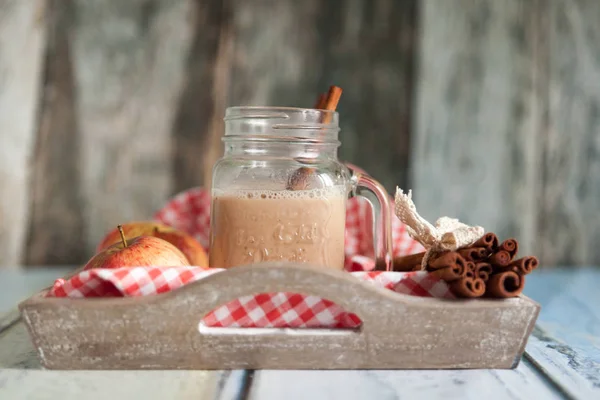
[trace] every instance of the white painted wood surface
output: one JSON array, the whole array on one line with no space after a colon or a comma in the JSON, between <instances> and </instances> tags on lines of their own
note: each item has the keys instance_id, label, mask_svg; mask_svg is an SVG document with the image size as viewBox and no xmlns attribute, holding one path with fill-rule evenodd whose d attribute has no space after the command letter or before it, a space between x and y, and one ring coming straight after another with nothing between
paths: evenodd
<instances>
[{"instance_id":1,"label":"white painted wood surface","mask_svg":"<svg viewBox=\"0 0 600 400\"><path fill-rule=\"evenodd\" d=\"M35 136L37 103L44 51L45 35L44 12L45 0L30 0L26 1L0 0L0 148L2 152L0 159L0 193L11 193L0 197L0 265L16 265L21 259L27 227L29 160Z\"/></svg>"},{"instance_id":2,"label":"white painted wood surface","mask_svg":"<svg viewBox=\"0 0 600 400\"><path fill-rule=\"evenodd\" d=\"M181 399L214 399L218 382L219 372L205 371L158 371L143 373L136 371L121 373L114 371L104 371L92 374L82 370L78 373L68 374L57 371L25 371L12 369L0 371L0 398L7 399L93 399L104 400L108 398L115 399L137 399L142 398L146 400Z\"/></svg>"},{"instance_id":3,"label":"white painted wood surface","mask_svg":"<svg viewBox=\"0 0 600 400\"><path fill-rule=\"evenodd\" d=\"M527 357L575 398L600 398L600 307L600 292L598 288L600 284L600 269L582 268L575 273L563 270L553 271L539 271L531 276L534 284L529 283L525 290L527 294L539 300L543 305L537 325L527 347Z\"/></svg>"},{"instance_id":4,"label":"white painted wood surface","mask_svg":"<svg viewBox=\"0 0 600 400\"><path fill-rule=\"evenodd\" d=\"M415 399L484 399L488 400L505 399L561 399L562 397L543 381L529 364L522 363L515 371L488 370L434 371L429 370L423 371L257 371L254 376L249 398L253 400L296 400L309 399L314 400L337 399L376 400Z\"/></svg>"},{"instance_id":5,"label":"white painted wood surface","mask_svg":"<svg viewBox=\"0 0 600 400\"><path fill-rule=\"evenodd\" d=\"M563 388L564 392L573 398L586 399L596 399L600 398L600 387L597 383L600 376L596 375L587 375L585 370L595 368L591 365L585 365L582 361L586 356L573 350L568 344L559 342L555 339L546 335L544 332L538 329L534 331L530 339L525 357L540 370L546 375L551 377L553 382ZM596 371L600 365L596 363ZM597 382L595 386L593 382Z\"/></svg>"},{"instance_id":6,"label":"white painted wood surface","mask_svg":"<svg viewBox=\"0 0 600 400\"><path fill-rule=\"evenodd\" d=\"M79 371L74 373L66 371L51 371L43 370L23 323L18 321L19 313L13 312L0 319L0 399L99 399L106 400L108 393L112 399L134 399L141 398L150 400L157 399L210 399L229 400L237 399L244 383L245 371Z\"/></svg>"}]
</instances>

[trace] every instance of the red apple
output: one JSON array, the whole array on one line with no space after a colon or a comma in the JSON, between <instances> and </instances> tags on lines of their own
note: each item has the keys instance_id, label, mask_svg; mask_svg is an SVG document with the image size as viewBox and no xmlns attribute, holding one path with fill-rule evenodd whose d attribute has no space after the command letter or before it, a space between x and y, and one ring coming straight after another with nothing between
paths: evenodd
<instances>
[{"instance_id":1,"label":"red apple","mask_svg":"<svg viewBox=\"0 0 600 400\"><path fill-rule=\"evenodd\" d=\"M121 225L126 238L131 238L139 236L152 236L160 238L170 243L179 249L187 258L192 266L208 267L208 257L206 252L202 246L190 235L180 230L158 222L146 221L141 221L137 222L132 222ZM120 241L120 234L117 228L106 235L97 247L97 251L103 250L109 246Z\"/></svg>"},{"instance_id":2,"label":"red apple","mask_svg":"<svg viewBox=\"0 0 600 400\"><path fill-rule=\"evenodd\" d=\"M139 236L127 241L120 225L118 228L121 236L121 242L113 244L98 253L88 261L84 269L99 268L113 268L143 266L190 266L189 262L183 253L173 245L166 241L156 237L150 236Z\"/></svg>"},{"instance_id":3,"label":"red apple","mask_svg":"<svg viewBox=\"0 0 600 400\"><path fill-rule=\"evenodd\" d=\"M209 266L207 253L201 245L190 235L182 231L171 228L167 229L156 227L152 234L155 237L165 240L178 248L188 259L191 265L203 267L207 267Z\"/></svg>"}]
</instances>

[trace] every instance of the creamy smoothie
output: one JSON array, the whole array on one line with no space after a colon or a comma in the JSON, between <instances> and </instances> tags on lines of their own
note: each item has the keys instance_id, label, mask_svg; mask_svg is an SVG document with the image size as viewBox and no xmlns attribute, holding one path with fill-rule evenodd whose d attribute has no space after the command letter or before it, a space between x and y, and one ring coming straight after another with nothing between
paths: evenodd
<instances>
[{"instance_id":1,"label":"creamy smoothie","mask_svg":"<svg viewBox=\"0 0 600 400\"><path fill-rule=\"evenodd\" d=\"M213 195L212 210L212 225L210 253L210 266L216 268L224 268L266 261L285 261L314 264L342 270L344 262L344 242L346 194L342 188L333 188L290 191L270 191L266 190L225 192L215 191Z\"/></svg>"}]
</instances>

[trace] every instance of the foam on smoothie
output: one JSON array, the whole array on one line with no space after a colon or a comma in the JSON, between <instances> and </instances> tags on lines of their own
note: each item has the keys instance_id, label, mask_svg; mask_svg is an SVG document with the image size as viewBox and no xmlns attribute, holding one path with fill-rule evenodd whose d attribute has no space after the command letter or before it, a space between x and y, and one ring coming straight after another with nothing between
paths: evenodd
<instances>
[{"instance_id":1,"label":"foam on smoothie","mask_svg":"<svg viewBox=\"0 0 600 400\"><path fill-rule=\"evenodd\" d=\"M326 199L333 197L346 196L346 190L344 186L331 186L333 187L303 190L226 190L214 189L212 193L214 197L233 197L241 199L303 199L307 198L314 199Z\"/></svg>"}]
</instances>

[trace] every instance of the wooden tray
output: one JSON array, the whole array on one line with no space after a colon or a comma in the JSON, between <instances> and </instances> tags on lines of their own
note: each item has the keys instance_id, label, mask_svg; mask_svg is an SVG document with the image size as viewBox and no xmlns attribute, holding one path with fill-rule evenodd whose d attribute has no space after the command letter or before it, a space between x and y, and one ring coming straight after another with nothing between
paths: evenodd
<instances>
[{"instance_id":1,"label":"wooden tray","mask_svg":"<svg viewBox=\"0 0 600 400\"><path fill-rule=\"evenodd\" d=\"M236 268L213 275L168 293L145 297L76 299L44 297L47 289L24 301L19 307L43 366L52 369L417 369L512 368L517 366L540 309L538 304L526 297L503 300L444 300L399 294L361 281L342 271L328 270L290 264L264 264ZM363 322L359 329L299 329L209 328L199 324L203 316L218 306L245 295L271 292L291 292L316 295L333 301L348 311L356 313Z\"/></svg>"}]
</instances>

